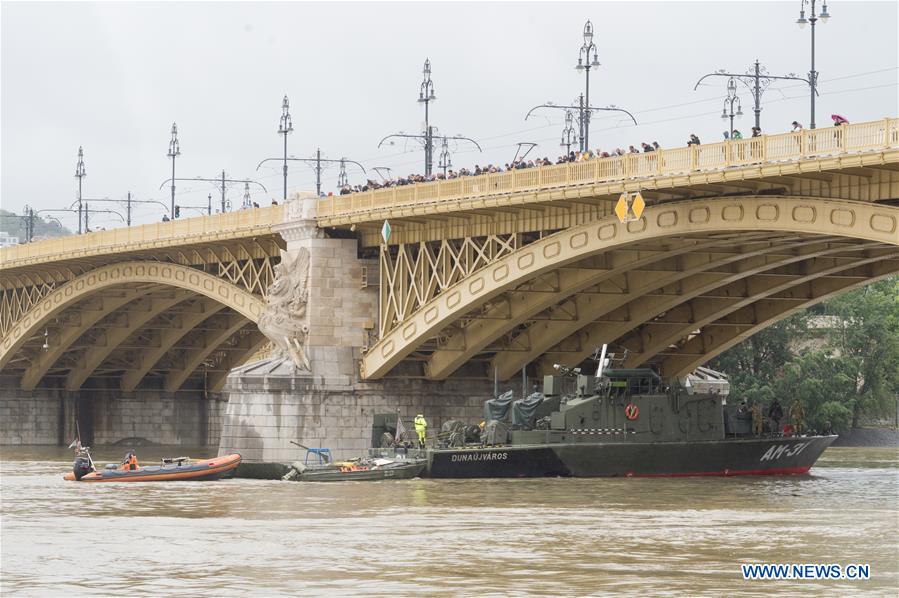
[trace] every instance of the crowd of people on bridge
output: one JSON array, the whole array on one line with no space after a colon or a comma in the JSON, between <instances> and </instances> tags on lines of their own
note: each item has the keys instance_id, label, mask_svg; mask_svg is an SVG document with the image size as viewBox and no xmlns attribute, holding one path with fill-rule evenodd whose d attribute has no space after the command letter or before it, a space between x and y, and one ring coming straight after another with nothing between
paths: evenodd
<instances>
[{"instance_id":1,"label":"crowd of people on bridge","mask_svg":"<svg viewBox=\"0 0 899 598\"><path fill-rule=\"evenodd\" d=\"M410 174L404 177L385 178L379 182L369 178L364 184L342 186L339 191L341 195L402 186L474 176L569 163L577 163L595 159L625 156L631 154L649 153L662 149L657 140L651 143L641 142L639 148L632 144L626 149L618 147L611 151L600 150L570 151L559 156L554 162L547 157L529 160L517 159L503 165L488 164L484 166L476 165L473 170L464 167L457 170L449 169L428 175ZM744 137L738 129L724 132L724 139L740 140ZM691 132L687 141L687 146L702 145L699 137ZM836 126L849 123L844 116L834 115L833 119ZM761 127L753 126L751 130L751 137L758 137L762 135ZM792 132L803 130L803 126L797 121L792 121Z\"/></svg>"},{"instance_id":2,"label":"crowd of people on bridge","mask_svg":"<svg viewBox=\"0 0 899 598\"><path fill-rule=\"evenodd\" d=\"M364 184L351 186L347 184L341 188L339 194L344 195L358 192L410 185L418 183L457 179L458 178L526 169L569 163L582 162L598 158L604 158L651 152L661 149L658 142L648 143L641 143L642 151L631 145L628 150L617 148L612 152L598 150L574 151L560 155L554 163L547 157L533 159L529 160L521 159L500 165L489 164L485 166L475 165L473 170L464 167L458 170L448 169L444 172L440 172L429 175L413 174L403 177L385 179L380 182L370 179Z\"/></svg>"}]
</instances>

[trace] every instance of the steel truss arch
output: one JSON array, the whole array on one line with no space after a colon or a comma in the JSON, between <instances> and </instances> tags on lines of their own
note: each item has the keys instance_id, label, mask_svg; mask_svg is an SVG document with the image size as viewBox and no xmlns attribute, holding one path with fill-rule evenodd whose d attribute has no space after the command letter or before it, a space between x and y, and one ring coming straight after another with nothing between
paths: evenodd
<instances>
[{"instance_id":1,"label":"steel truss arch","mask_svg":"<svg viewBox=\"0 0 899 598\"><path fill-rule=\"evenodd\" d=\"M257 322L264 306L262 298L249 292L235 284L195 268L165 262L131 261L103 266L79 276L51 291L15 322L0 341L0 369L6 366L26 342L46 326L51 319L82 300L88 299L96 303L95 308L75 326L66 329L64 338L58 339L52 353L40 358L40 363L32 364L28 381L30 385L38 370L46 372L57 358L89 328L104 316L120 308L127 308L128 303L149 292L147 285L180 289L185 293L177 293L181 301L192 295L203 296L236 312L244 322ZM102 290L125 286L125 291L118 301L101 295ZM82 381L91 373L80 370L70 376L67 387ZM102 348L89 355L91 364L113 349ZM124 329L115 334L116 339L124 334ZM150 311L161 309L157 306Z\"/></svg>"},{"instance_id":2,"label":"steel truss arch","mask_svg":"<svg viewBox=\"0 0 899 598\"><path fill-rule=\"evenodd\" d=\"M563 268L591 256L627 247L640 242L690 235L749 234L794 235L864 241L885 246L899 246L899 208L858 202L789 196L744 196L739 198L683 201L650 208L641 219L623 224L610 217L561 231L506 254L430 298L394 328L384 333L381 338L366 354L363 361L363 375L371 380L384 376L397 364L454 322L482 306L488 301L542 274Z\"/></svg>"}]
</instances>

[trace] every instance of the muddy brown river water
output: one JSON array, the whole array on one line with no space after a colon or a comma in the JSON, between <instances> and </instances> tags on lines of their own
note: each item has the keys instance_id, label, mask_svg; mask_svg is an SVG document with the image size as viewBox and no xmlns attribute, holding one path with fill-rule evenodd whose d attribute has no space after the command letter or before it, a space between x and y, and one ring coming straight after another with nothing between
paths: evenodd
<instances>
[{"instance_id":1,"label":"muddy brown river water","mask_svg":"<svg viewBox=\"0 0 899 598\"><path fill-rule=\"evenodd\" d=\"M829 448L810 476L783 477L643 479L427 480L318 484L249 480L140 484L78 484L61 480L71 463L69 450L1 447L0 456L0 592L3 596L154 595L226 596L329 595L526 595L575 596L604 594L720 596L789 594L898 596L899 592L899 450ZM871 578L863 581L743 581L740 563L870 563ZM138 455L146 461L185 450L144 449ZM95 449L98 463L116 460L121 448ZM215 451L196 449L190 456L207 456Z\"/></svg>"}]
</instances>

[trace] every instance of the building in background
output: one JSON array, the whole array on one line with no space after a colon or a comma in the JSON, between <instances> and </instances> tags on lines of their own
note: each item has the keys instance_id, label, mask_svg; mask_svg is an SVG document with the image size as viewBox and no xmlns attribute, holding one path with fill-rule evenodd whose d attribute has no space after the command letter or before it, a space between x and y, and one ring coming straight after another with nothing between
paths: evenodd
<instances>
[{"instance_id":1,"label":"building in background","mask_svg":"<svg viewBox=\"0 0 899 598\"><path fill-rule=\"evenodd\" d=\"M3 231L0 231L0 247L4 247L11 246L19 244L19 238L15 236L12 236L7 233Z\"/></svg>"}]
</instances>

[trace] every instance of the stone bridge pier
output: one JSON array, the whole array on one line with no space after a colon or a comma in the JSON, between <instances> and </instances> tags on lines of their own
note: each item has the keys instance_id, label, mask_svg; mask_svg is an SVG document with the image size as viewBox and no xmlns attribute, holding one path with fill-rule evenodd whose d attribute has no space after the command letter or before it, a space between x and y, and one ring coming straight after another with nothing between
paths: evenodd
<instances>
[{"instance_id":1,"label":"stone bridge pier","mask_svg":"<svg viewBox=\"0 0 899 598\"><path fill-rule=\"evenodd\" d=\"M374 381L364 381L360 374L361 359L378 327L378 259L361 259L356 238L328 238L315 221L315 199L297 199L289 204L284 224L272 227L287 241L258 327L272 342L274 348L270 357L238 367L229 376L223 391L228 401L222 420L219 454L241 452L245 462L288 463L304 458L305 452L290 441L314 448L329 448L337 459L361 455L372 443L373 415L390 414L402 417L411 432L411 421L418 412L424 414L432 431L449 419L479 420L483 412L483 401L492 396L492 384L482 378L432 381L400 376Z\"/></svg>"}]
</instances>

